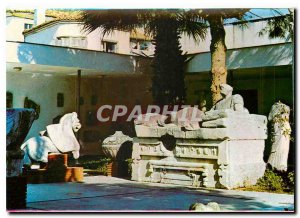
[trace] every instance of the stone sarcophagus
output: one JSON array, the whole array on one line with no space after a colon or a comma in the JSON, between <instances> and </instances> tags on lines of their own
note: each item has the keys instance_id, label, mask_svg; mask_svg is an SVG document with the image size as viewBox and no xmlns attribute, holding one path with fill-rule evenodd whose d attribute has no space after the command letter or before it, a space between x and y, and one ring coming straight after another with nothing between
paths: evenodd
<instances>
[{"instance_id":1,"label":"stone sarcophagus","mask_svg":"<svg viewBox=\"0 0 300 218\"><path fill-rule=\"evenodd\" d=\"M210 111L202 115L201 127L188 131L173 123L162 125L135 125L137 137L133 141L133 149L132 180L138 181L177 184L199 187L224 188L229 189L247 186L255 184L258 178L263 176L265 169L265 163L263 160L263 156L265 141L267 137L267 120L265 116L250 114L246 111L234 111L230 109L223 109L225 110Z\"/></svg>"}]
</instances>

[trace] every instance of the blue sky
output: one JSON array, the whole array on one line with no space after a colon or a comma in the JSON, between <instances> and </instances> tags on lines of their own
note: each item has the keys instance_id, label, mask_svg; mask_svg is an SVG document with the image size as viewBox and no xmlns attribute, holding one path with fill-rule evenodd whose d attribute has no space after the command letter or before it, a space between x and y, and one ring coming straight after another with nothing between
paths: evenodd
<instances>
[{"instance_id":1,"label":"blue sky","mask_svg":"<svg viewBox=\"0 0 300 218\"><path fill-rule=\"evenodd\" d=\"M288 9L286 8L263 9L261 8L259 9L252 9L248 12L246 14L247 16L245 17L247 21L248 20L254 20L258 19L271 17L276 16L284 15L289 13ZM232 19L227 19L226 18L225 23L229 24L228 23L236 22L238 20L234 18L230 18Z\"/></svg>"},{"instance_id":2,"label":"blue sky","mask_svg":"<svg viewBox=\"0 0 300 218\"><path fill-rule=\"evenodd\" d=\"M259 16L264 18L267 17L277 16L281 15L278 13L284 14L282 15L289 13L288 9L274 9L276 10L268 9L252 9L249 11ZM256 16L250 13L247 13L253 16L254 17ZM278 11L279 13L275 12Z\"/></svg>"}]
</instances>

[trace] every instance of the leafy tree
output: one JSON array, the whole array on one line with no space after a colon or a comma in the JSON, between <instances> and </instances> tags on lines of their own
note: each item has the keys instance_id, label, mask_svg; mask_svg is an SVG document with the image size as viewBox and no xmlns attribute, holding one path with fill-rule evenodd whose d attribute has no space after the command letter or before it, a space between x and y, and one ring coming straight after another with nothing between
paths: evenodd
<instances>
[{"instance_id":1,"label":"leafy tree","mask_svg":"<svg viewBox=\"0 0 300 218\"><path fill-rule=\"evenodd\" d=\"M260 36L267 34L268 34L269 38L271 39L275 38L279 38L289 40L294 40L294 14L293 10L289 9L289 13L284 15L279 11L275 9L270 9L274 12L274 17L268 20L267 23L266 27L262 29L259 33Z\"/></svg>"}]
</instances>

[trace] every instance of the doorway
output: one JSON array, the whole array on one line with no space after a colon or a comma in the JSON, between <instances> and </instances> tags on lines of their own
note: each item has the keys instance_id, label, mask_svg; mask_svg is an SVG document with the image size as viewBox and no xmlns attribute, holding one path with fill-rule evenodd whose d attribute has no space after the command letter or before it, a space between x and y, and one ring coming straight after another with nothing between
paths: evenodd
<instances>
[{"instance_id":1,"label":"doorway","mask_svg":"<svg viewBox=\"0 0 300 218\"><path fill-rule=\"evenodd\" d=\"M234 89L233 94L239 94L243 97L244 101L244 107L248 109L250 114L258 114L258 91L255 89L250 89L248 90L235 90Z\"/></svg>"}]
</instances>

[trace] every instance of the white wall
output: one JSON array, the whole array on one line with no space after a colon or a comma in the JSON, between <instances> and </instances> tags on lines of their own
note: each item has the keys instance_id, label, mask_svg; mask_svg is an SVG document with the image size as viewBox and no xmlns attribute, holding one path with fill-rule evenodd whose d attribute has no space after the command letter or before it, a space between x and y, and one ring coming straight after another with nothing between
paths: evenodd
<instances>
[{"instance_id":1,"label":"white wall","mask_svg":"<svg viewBox=\"0 0 300 218\"><path fill-rule=\"evenodd\" d=\"M25 42L52 45L56 45L56 41L57 37L66 36L74 36L72 37L86 36L88 44L87 43L87 49L92 50L104 51L101 42L102 40L114 42L118 43L118 53L125 54L130 54L130 32L114 31L113 33L104 35L103 37L103 33L101 29L98 29L90 33L85 32L83 29L83 25L79 23L75 22L60 22L54 24L34 33L25 36Z\"/></svg>"},{"instance_id":2,"label":"white wall","mask_svg":"<svg viewBox=\"0 0 300 218\"><path fill-rule=\"evenodd\" d=\"M82 25L78 23L67 22L63 22L61 23L57 23L53 25L31 34L25 36L25 42L35 43L39 44L56 45L56 41L57 37L64 36L75 36L73 37L80 36L85 36L85 34L81 32L81 29Z\"/></svg>"},{"instance_id":3,"label":"white wall","mask_svg":"<svg viewBox=\"0 0 300 218\"><path fill-rule=\"evenodd\" d=\"M24 23L33 24L33 20L24 18L14 17L7 17L6 20L6 40L9 41L24 41L24 37L22 33L24 30Z\"/></svg>"},{"instance_id":4,"label":"white wall","mask_svg":"<svg viewBox=\"0 0 300 218\"><path fill-rule=\"evenodd\" d=\"M7 72L6 77L6 90L13 93L13 108L24 108L24 100L26 96L40 105L41 111L38 120L35 120L31 129L28 135L27 134L27 139L38 134L40 130L44 130L46 126L52 123L52 119L56 116L75 111L75 100L76 94L75 87L76 83L74 78L70 77L56 76L46 76L41 73L34 73L36 74L21 72L16 73L12 72ZM64 107L57 107L57 93L64 93Z\"/></svg>"},{"instance_id":5,"label":"white wall","mask_svg":"<svg viewBox=\"0 0 300 218\"><path fill-rule=\"evenodd\" d=\"M286 41L283 39L269 39L267 35L259 36L259 32L267 25L267 21L260 21L258 22L248 23L246 27L242 28L241 26L237 25L226 25L225 28L226 33L225 40L226 45L228 49L248 47L258 46L265 45L283 43ZM192 53L209 52L210 50L211 36L208 28L206 37L204 41L200 40L197 44L192 38L190 38L184 34L180 40L182 47L183 52L188 51L188 53Z\"/></svg>"},{"instance_id":6,"label":"white wall","mask_svg":"<svg viewBox=\"0 0 300 218\"><path fill-rule=\"evenodd\" d=\"M102 43L102 40L106 41L115 42L117 43L117 53L124 54L130 54L130 34L129 32L117 31L113 31L112 33L103 35L103 33L102 29L98 28L98 29L88 34L87 33L88 45L88 49L94 50L98 50L103 51Z\"/></svg>"}]
</instances>

